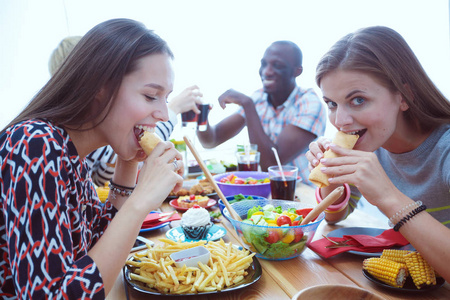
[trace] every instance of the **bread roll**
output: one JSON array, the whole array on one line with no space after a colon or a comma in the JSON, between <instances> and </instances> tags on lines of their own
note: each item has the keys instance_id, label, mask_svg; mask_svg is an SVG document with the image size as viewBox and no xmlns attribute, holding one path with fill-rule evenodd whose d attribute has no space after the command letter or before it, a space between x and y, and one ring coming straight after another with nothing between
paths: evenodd
<instances>
[{"instance_id":1,"label":"bread roll","mask_svg":"<svg viewBox=\"0 0 450 300\"><path fill-rule=\"evenodd\" d=\"M159 136L154 133L151 133L147 131L145 131L139 142L145 153L148 155L151 153L158 143L162 141L159 137Z\"/></svg>"},{"instance_id":2,"label":"bread roll","mask_svg":"<svg viewBox=\"0 0 450 300\"><path fill-rule=\"evenodd\" d=\"M353 148L357 141L359 137L358 135L347 134L339 131L334 138L333 143L341 147L349 149L353 149ZM320 162L319 165L314 168L311 172L309 178L310 181L320 188L330 185L328 181L329 176L323 173L321 169L323 166ZM329 158L338 157L338 155L329 149L324 154L324 158Z\"/></svg>"}]
</instances>

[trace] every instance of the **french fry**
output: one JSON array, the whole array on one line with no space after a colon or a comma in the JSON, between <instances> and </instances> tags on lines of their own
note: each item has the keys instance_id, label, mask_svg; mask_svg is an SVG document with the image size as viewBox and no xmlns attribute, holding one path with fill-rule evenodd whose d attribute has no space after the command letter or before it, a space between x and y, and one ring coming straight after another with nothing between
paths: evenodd
<instances>
[{"instance_id":1,"label":"french fry","mask_svg":"<svg viewBox=\"0 0 450 300\"><path fill-rule=\"evenodd\" d=\"M250 254L248 250L239 250L230 243L225 243L222 238L216 242L210 242L206 245L204 241L187 243L175 242L164 238L159 240L164 244L155 246L144 251L145 255L134 253L134 260L127 260L126 264L132 271L131 275L132 280L139 281L145 284L149 287L165 294L177 294L198 293L214 291L220 291L227 287L237 284L243 280L248 273L246 270L252 263L254 254ZM170 254L179 251L195 247L200 245L206 247L211 253L210 259L207 264L198 263L198 267L187 267L184 265L180 268L176 267L174 261L170 258Z\"/></svg>"}]
</instances>

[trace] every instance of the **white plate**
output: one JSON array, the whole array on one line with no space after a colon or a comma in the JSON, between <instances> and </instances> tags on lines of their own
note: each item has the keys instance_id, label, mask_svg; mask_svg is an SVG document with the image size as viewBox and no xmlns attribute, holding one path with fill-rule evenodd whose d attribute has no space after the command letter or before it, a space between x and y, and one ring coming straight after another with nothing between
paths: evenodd
<instances>
[{"instance_id":1,"label":"white plate","mask_svg":"<svg viewBox=\"0 0 450 300\"><path fill-rule=\"evenodd\" d=\"M386 229L377 228L361 227L343 227L330 232L327 235L327 237L342 237L345 235L360 235L377 236L384 232ZM374 253L355 251L347 251L350 253L363 256L373 257L382 255L382 252L374 252ZM411 244L400 247L395 247L391 249L410 250L415 250Z\"/></svg>"},{"instance_id":2,"label":"white plate","mask_svg":"<svg viewBox=\"0 0 450 300\"><path fill-rule=\"evenodd\" d=\"M173 228L166 232L166 237L174 241L176 241L180 240L183 242L197 241L196 240L188 239L185 235L180 225L179 227L177 227ZM218 240L219 239L226 235L227 231L224 227L213 224L208 233L205 240L210 241Z\"/></svg>"}]
</instances>

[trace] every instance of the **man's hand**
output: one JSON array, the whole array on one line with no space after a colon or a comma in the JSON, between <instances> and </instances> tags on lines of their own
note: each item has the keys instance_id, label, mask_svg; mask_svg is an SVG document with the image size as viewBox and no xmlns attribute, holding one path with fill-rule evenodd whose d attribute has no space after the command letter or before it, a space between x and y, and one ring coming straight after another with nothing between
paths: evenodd
<instances>
[{"instance_id":1,"label":"man's hand","mask_svg":"<svg viewBox=\"0 0 450 300\"><path fill-rule=\"evenodd\" d=\"M231 103L239 105L243 107L246 103L253 102L251 98L244 94L232 89L229 89L220 96L219 96L218 100L220 105L224 110L227 104Z\"/></svg>"}]
</instances>

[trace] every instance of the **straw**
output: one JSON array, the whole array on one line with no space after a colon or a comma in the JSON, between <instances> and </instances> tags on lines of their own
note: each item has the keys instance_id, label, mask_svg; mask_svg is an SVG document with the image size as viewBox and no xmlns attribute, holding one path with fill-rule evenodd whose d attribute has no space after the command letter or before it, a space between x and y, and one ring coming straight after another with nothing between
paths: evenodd
<instances>
[{"instance_id":1,"label":"straw","mask_svg":"<svg viewBox=\"0 0 450 300\"><path fill-rule=\"evenodd\" d=\"M285 178L281 163L279 158L277 150L273 147L271 149L273 150L277 163L281 173L282 179L285 184L286 187L287 185L286 178Z\"/></svg>"},{"instance_id":2,"label":"straw","mask_svg":"<svg viewBox=\"0 0 450 300\"><path fill-rule=\"evenodd\" d=\"M250 146L249 144L245 144L244 148L245 156L248 168L250 168Z\"/></svg>"}]
</instances>

